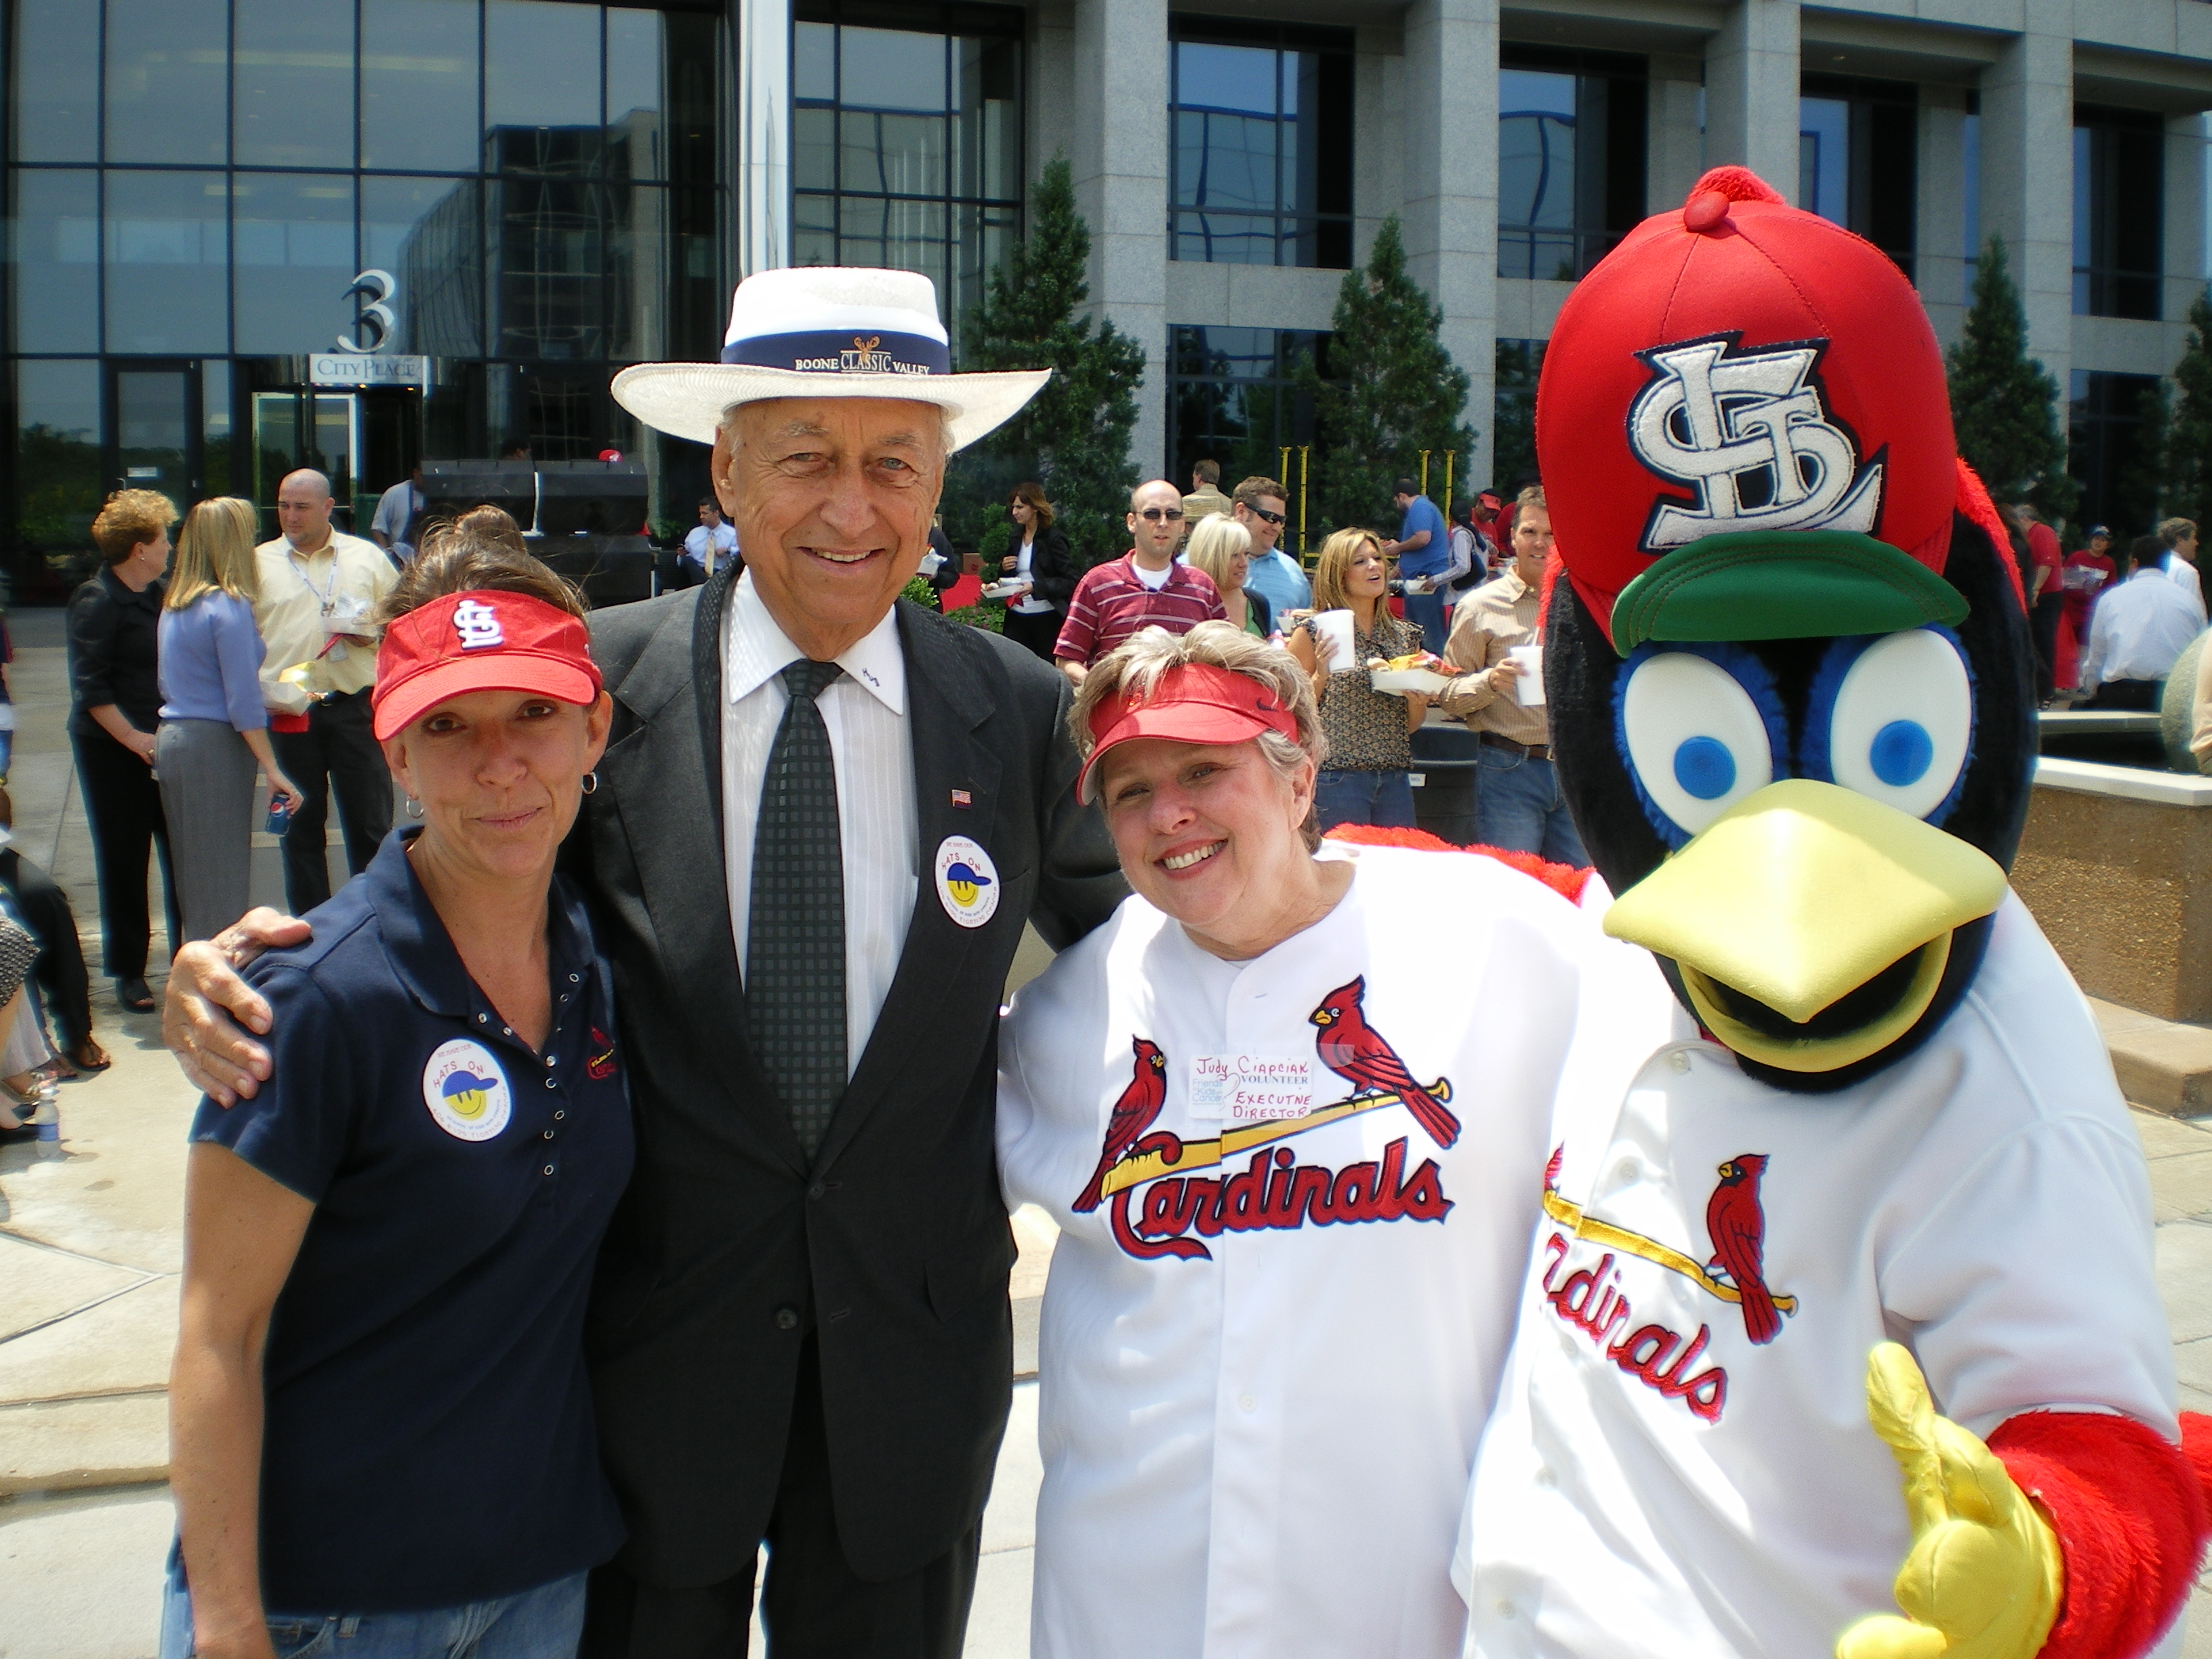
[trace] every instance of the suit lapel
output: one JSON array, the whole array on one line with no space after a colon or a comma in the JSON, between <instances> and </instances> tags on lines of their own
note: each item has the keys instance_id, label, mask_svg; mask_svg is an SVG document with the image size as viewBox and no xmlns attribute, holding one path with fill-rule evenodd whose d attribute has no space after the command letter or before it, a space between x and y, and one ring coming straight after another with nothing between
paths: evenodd
<instances>
[{"instance_id":1,"label":"suit lapel","mask_svg":"<svg viewBox=\"0 0 2212 1659\"><path fill-rule=\"evenodd\" d=\"M983 930L953 922L938 891L934 873L935 851L947 836L964 836L992 852L1000 800L1000 762L974 734L994 711L987 679L969 663L943 620L903 605L899 610L917 805L917 883L913 914L891 987L821 1149L817 1169L826 1167L852 1139L869 1114L909 1070L912 1045L931 1029L949 992L962 981L973 945ZM955 791L966 797L969 805L955 805Z\"/></svg>"},{"instance_id":2,"label":"suit lapel","mask_svg":"<svg viewBox=\"0 0 2212 1659\"><path fill-rule=\"evenodd\" d=\"M722 663L720 621L730 586L726 567L702 592L687 629L680 611L660 629L614 693L639 722L638 729L609 750L599 766L618 813L672 994L684 1009L684 1027L708 1054L711 1072L724 1081L737 1108L793 1168L803 1172L806 1163L772 1086L750 1051L725 876L721 746Z\"/></svg>"}]
</instances>

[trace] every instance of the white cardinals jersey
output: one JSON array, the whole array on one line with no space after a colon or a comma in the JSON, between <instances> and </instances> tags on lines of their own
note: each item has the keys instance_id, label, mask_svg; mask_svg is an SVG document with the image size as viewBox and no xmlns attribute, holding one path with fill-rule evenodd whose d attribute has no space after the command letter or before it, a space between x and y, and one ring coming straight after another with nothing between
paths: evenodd
<instances>
[{"instance_id":1,"label":"white cardinals jersey","mask_svg":"<svg viewBox=\"0 0 2212 1659\"><path fill-rule=\"evenodd\" d=\"M1455 1576L1471 1609L1468 1654L1485 1659L1830 1659L1838 1634L1862 1614L1895 1611L1891 1585L1911 1542L1896 1462L1866 1419L1868 1352L1884 1339L1906 1344L1924 1371L1937 1410L1984 1437L2008 1417L2041 1407L2123 1413L2178 1439L2170 1338L2154 1277L2151 1203L2143 1160L2086 1003L2022 905L2008 896L1973 988L1929 1042L1899 1065L1834 1094L1786 1093L1752 1079L1672 1008L1638 998L1613 1044L1588 1044L1574 1057L1549 1170L1531 1169L1542 1204L1511 1364L1472 1481ZM1646 984L1664 988L1648 956Z\"/></svg>"},{"instance_id":2,"label":"white cardinals jersey","mask_svg":"<svg viewBox=\"0 0 2212 1659\"><path fill-rule=\"evenodd\" d=\"M1466 1613L1449 1573L1467 1480L1511 1336L1558 1082L1583 997L1583 962L1616 951L1571 904L1498 862L1471 854L1330 848L1358 866L1349 892L1328 917L1257 959L1231 963L1207 955L1164 915L1135 897L1019 994L1003 1033L998 1136L1008 1200L1042 1204L1061 1225L1042 1314L1040 1427L1044 1474L1037 1515L1031 1652L1040 1659L1142 1654L1148 1659L1447 1659L1461 1651Z\"/></svg>"}]
</instances>

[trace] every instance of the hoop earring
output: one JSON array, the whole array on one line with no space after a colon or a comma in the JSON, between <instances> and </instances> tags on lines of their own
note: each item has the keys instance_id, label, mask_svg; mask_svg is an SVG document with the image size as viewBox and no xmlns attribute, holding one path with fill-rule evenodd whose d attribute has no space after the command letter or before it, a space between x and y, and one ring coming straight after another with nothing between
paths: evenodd
<instances>
[{"instance_id":1,"label":"hoop earring","mask_svg":"<svg viewBox=\"0 0 2212 1659\"><path fill-rule=\"evenodd\" d=\"M588 796L595 793L599 787L596 770L586 773L581 781L580 793L584 795Z\"/></svg>"},{"instance_id":2,"label":"hoop earring","mask_svg":"<svg viewBox=\"0 0 2212 1659\"><path fill-rule=\"evenodd\" d=\"M404 809L406 815L411 818L419 819L423 817L423 808L420 800L411 795L405 798Z\"/></svg>"}]
</instances>

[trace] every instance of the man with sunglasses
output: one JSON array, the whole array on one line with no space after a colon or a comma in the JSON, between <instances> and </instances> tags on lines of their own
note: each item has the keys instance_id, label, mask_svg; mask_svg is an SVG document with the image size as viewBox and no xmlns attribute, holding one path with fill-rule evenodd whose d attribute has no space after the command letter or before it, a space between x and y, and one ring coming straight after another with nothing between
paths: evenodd
<instances>
[{"instance_id":1,"label":"man with sunglasses","mask_svg":"<svg viewBox=\"0 0 2212 1659\"><path fill-rule=\"evenodd\" d=\"M1146 627L1157 625L1180 635L1202 621L1225 618L1218 592L1207 576L1174 558L1184 526L1183 497L1173 483L1157 479L1139 485L1133 493L1127 522L1133 540L1129 552L1088 572L1077 586L1054 651L1058 665L1073 683L1080 685L1090 665Z\"/></svg>"},{"instance_id":2,"label":"man with sunglasses","mask_svg":"<svg viewBox=\"0 0 2212 1659\"><path fill-rule=\"evenodd\" d=\"M1297 560L1278 547L1286 520L1286 497L1282 485L1273 479L1255 476L1241 482L1232 493L1232 518L1251 535L1252 545L1246 586L1267 600L1273 615L1279 619L1287 611L1304 611L1312 605L1310 585Z\"/></svg>"}]
</instances>

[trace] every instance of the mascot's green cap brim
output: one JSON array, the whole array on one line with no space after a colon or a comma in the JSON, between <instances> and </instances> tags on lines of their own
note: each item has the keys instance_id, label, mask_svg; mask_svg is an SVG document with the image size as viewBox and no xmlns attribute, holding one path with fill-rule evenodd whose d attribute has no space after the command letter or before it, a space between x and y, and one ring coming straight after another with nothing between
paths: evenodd
<instances>
[{"instance_id":1,"label":"mascot's green cap brim","mask_svg":"<svg viewBox=\"0 0 2212 1659\"><path fill-rule=\"evenodd\" d=\"M1968 609L1965 598L1942 577L1892 545L1868 536L1844 532L1802 531L1781 532L1744 532L1707 536L1659 559L1622 590L1613 610L1612 633L1615 650L1624 658L1646 640L1698 642L1826 637L1893 633L1932 623L1956 625Z\"/></svg>"}]
</instances>

